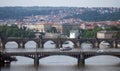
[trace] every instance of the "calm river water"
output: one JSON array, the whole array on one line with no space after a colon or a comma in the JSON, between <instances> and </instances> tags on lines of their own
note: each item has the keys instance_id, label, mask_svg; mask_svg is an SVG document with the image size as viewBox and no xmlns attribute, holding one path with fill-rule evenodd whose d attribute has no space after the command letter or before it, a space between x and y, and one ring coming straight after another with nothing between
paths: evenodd
<instances>
[{"instance_id":1,"label":"calm river water","mask_svg":"<svg viewBox=\"0 0 120 71\"><path fill-rule=\"evenodd\" d=\"M60 55L54 55L56 56L51 56L44 58L40 59L39 62L39 66L37 67L34 66L34 62L33 59L28 58L19 56L17 56L15 57L19 60L15 62L12 62L10 66L7 66L1 67L1 71L120 71L120 58L119 58L112 56L102 55L89 58L85 60L85 66L83 67L78 67L77 64L77 59L76 59L72 57ZM36 44L35 43L31 41L32 42L29 42L24 46L28 47L25 49L29 48L33 49L33 46L34 48ZM55 47L55 45L53 44L51 45L50 43L52 42L50 41L48 42L43 46L47 49L50 48L51 48L51 49ZM10 43L6 44L6 48L16 48L17 46L17 44L16 44L12 42L13 43ZM69 43L71 44L64 44L63 47L67 46L71 46L72 48L73 44ZM86 48L90 48L89 45L85 44L83 44L83 49L84 47Z\"/></svg>"}]
</instances>

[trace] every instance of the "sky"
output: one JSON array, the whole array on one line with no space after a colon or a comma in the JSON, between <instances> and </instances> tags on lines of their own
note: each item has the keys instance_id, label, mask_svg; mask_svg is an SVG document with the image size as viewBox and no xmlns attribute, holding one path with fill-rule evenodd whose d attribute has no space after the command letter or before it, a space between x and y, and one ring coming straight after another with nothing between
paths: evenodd
<instances>
[{"instance_id":1,"label":"sky","mask_svg":"<svg viewBox=\"0 0 120 71\"><path fill-rule=\"evenodd\" d=\"M9 6L45 6L60 7L119 7L120 9L120 0L0 0L0 7Z\"/></svg>"}]
</instances>

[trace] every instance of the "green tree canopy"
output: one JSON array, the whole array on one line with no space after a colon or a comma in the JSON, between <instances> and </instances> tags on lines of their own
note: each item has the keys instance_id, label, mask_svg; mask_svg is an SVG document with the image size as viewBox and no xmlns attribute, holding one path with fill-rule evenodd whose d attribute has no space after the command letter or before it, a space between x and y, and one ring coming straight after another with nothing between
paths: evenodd
<instances>
[{"instance_id":1,"label":"green tree canopy","mask_svg":"<svg viewBox=\"0 0 120 71\"><path fill-rule=\"evenodd\" d=\"M33 37L33 31L32 30L28 30L25 28L20 28L20 29L15 25L10 26L4 25L5 26L0 26L0 37Z\"/></svg>"}]
</instances>

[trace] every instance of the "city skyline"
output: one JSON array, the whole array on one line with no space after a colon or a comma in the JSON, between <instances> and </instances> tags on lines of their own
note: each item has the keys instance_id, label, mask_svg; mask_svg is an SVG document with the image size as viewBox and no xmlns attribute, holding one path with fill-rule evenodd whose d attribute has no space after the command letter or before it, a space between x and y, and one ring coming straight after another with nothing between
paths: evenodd
<instances>
[{"instance_id":1,"label":"city skyline","mask_svg":"<svg viewBox=\"0 0 120 71\"><path fill-rule=\"evenodd\" d=\"M0 0L0 7L9 6L43 6L58 7L120 7L120 3L119 5L120 1L120 0L86 0L88 1L84 0Z\"/></svg>"}]
</instances>

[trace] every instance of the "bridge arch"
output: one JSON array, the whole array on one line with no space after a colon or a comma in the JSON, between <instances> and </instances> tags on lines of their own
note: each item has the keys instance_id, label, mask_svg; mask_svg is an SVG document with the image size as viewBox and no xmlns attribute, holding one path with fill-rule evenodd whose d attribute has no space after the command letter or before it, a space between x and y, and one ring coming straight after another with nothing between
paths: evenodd
<instances>
[{"instance_id":1,"label":"bridge arch","mask_svg":"<svg viewBox=\"0 0 120 71\"><path fill-rule=\"evenodd\" d=\"M120 59L120 56L115 55L103 54L104 55L98 54L94 54L96 55L85 55L85 57L83 58L87 59L92 57L101 56L111 56L116 57Z\"/></svg>"},{"instance_id":2,"label":"bridge arch","mask_svg":"<svg viewBox=\"0 0 120 71\"><path fill-rule=\"evenodd\" d=\"M100 43L104 41L104 42L109 43L111 49L112 48L113 48L115 43L115 39L98 39L97 41L99 45L101 44ZM99 46L99 47L100 47L101 46Z\"/></svg>"},{"instance_id":3,"label":"bridge arch","mask_svg":"<svg viewBox=\"0 0 120 71\"><path fill-rule=\"evenodd\" d=\"M49 41L44 42L43 47L44 48L56 48L56 42L52 40L47 40Z\"/></svg>"},{"instance_id":4,"label":"bridge arch","mask_svg":"<svg viewBox=\"0 0 120 71\"><path fill-rule=\"evenodd\" d=\"M5 43L5 48L18 48L18 42L14 41L9 41Z\"/></svg>"},{"instance_id":5,"label":"bridge arch","mask_svg":"<svg viewBox=\"0 0 120 71\"><path fill-rule=\"evenodd\" d=\"M28 41L24 44L25 49L26 48L36 48L38 44L36 42L32 40Z\"/></svg>"},{"instance_id":6,"label":"bridge arch","mask_svg":"<svg viewBox=\"0 0 120 71\"><path fill-rule=\"evenodd\" d=\"M34 55L30 54L32 55L8 55L11 56L17 56L29 58L34 59ZM6 54L5 56L7 56Z\"/></svg>"},{"instance_id":7,"label":"bridge arch","mask_svg":"<svg viewBox=\"0 0 120 71\"><path fill-rule=\"evenodd\" d=\"M90 49L94 48L94 46L92 42L88 41L84 41L80 43L82 44L79 46L83 49Z\"/></svg>"},{"instance_id":8,"label":"bridge arch","mask_svg":"<svg viewBox=\"0 0 120 71\"><path fill-rule=\"evenodd\" d=\"M82 43L88 43L93 45L90 45L94 48L98 47L96 46L97 42L97 39L95 38L82 38L84 39L79 39L79 43L81 48Z\"/></svg>"},{"instance_id":9,"label":"bridge arch","mask_svg":"<svg viewBox=\"0 0 120 71\"><path fill-rule=\"evenodd\" d=\"M111 48L112 46L112 44L109 44L112 42L108 41L101 41L99 44L99 48L102 49L107 48Z\"/></svg>"},{"instance_id":10,"label":"bridge arch","mask_svg":"<svg viewBox=\"0 0 120 71\"><path fill-rule=\"evenodd\" d=\"M40 63L42 64L43 61L44 63L44 64L49 62L53 62L49 64L51 65L52 64L58 63L56 64L59 64L59 61L61 65L63 62L64 66L66 64L71 64L69 63L73 64L77 64L77 58L72 56L64 55L49 55L51 56L47 56L39 59ZM48 65L48 64L47 63L47 65Z\"/></svg>"},{"instance_id":11,"label":"bridge arch","mask_svg":"<svg viewBox=\"0 0 120 71\"><path fill-rule=\"evenodd\" d=\"M120 63L120 57L112 55L97 55L95 56L89 57L85 59L85 61L87 64L91 64L96 65L94 64L101 65L116 65ZM107 59L108 59L108 60L107 61Z\"/></svg>"},{"instance_id":12,"label":"bridge arch","mask_svg":"<svg viewBox=\"0 0 120 71\"><path fill-rule=\"evenodd\" d=\"M55 48L59 48L59 44L60 46L59 42L60 43L58 39L54 38L43 38L41 41L42 48L44 48L44 44L49 43L49 45L53 45ZM53 48L53 47L52 46L52 48Z\"/></svg>"},{"instance_id":13,"label":"bridge arch","mask_svg":"<svg viewBox=\"0 0 120 71\"><path fill-rule=\"evenodd\" d=\"M71 45L70 47L78 48L79 47L79 43L78 39L67 39L63 38L62 40L61 38L61 45L65 44L66 42Z\"/></svg>"},{"instance_id":14,"label":"bridge arch","mask_svg":"<svg viewBox=\"0 0 120 71\"><path fill-rule=\"evenodd\" d=\"M72 57L77 59L79 56L77 55L61 55L63 54L59 55L55 54L56 55L47 55L39 56L38 58L40 59L45 58L51 56L59 56L57 57L62 56Z\"/></svg>"},{"instance_id":15,"label":"bridge arch","mask_svg":"<svg viewBox=\"0 0 120 71\"><path fill-rule=\"evenodd\" d=\"M65 40L62 44L62 47L68 47L75 48L75 45L72 41L68 40L66 42Z\"/></svg>"}]
</instances>

